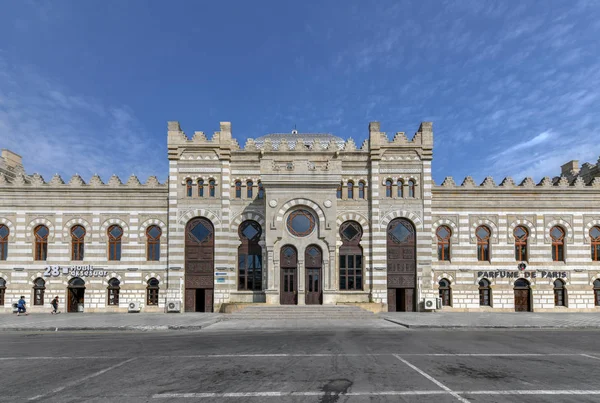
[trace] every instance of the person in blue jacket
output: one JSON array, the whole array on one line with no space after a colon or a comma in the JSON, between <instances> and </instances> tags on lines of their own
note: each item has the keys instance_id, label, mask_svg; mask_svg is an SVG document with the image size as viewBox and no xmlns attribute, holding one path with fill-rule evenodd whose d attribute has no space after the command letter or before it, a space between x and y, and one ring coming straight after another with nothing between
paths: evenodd
<instances>
[{"instance_id":1,"label":"person in blue jacket","mask_svg":"<svg viewBox=\"0 0 600 403\"><path fill-rule=\"evenodd\" d=\"M24 313L25 315L29 315L28 314L26 311L26 302L24 298L24 296L21 296L17 304L17 307L18 311L17 316L20 316L21 313Z\"/></svg>"}]
</instances>

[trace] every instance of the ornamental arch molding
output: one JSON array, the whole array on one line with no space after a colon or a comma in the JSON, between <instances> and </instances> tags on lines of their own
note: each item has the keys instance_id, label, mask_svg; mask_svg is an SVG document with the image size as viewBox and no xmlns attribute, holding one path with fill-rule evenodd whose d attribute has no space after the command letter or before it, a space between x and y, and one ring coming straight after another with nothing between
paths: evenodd
<instances>
[{"instance_id":1,"label":"ornamental arch molding","mask_svg":"<svg viewBox=\"0 0 600 403\"><path fill-rule=\"evenodd\" d=\"M48 241L54 241L55 231L54 226L51 221L45 218L36 218L30 222L26 228L26 239L30 242L33 238L33 230L39 225L45 225L49 230Z\"/></svg>"},{"instance_id":2,"label":"ornamental arch molding","mask_svg":"<svg viewBox=\"0 0 600 403\"><path fill-rule=\"evenodd\" d=\"M393 219L398 218L406 218L410 220L413 224L417 230L422 230L423 226L421 218L416 214L412 212L404 211L392 211L383 217L380 223L380 228L382 231L386 231L388 225Z\"/></svg>"},{"instance_id":3,"label":"ornamental arch molding","mask_svg":"<svg viewBox=\"0 0 600 403\"><path fill-rule=\"evenodd\" d=\"M115 278L118 280L119 280L120 285L126 284L125 283L122 278L123 277L115 272L110 272L110 273L106 275L103 279L103 285L106 287L108 287L109 283L108 283L110 279Z\"/></svg>"},{"instance_id":4,"label":"ornamental arch molding","mask_svg":"<svg viewBox=\"0 0 600 403\"><path fill-rule=\"evenodd\" d=\"M159 226L162 232L161 237L161 241L167 237L163 236L167 233L167 228L166 224L159 219L155 218L153 218L145 221L140 225L139 230L139 239L142 240L146 238L146 231L149 226L155 225Z\"/></svg>"},{"instance_id":5,"label":"ornamental arch molding","mask_svg":"<svg viewBox=\"0 0 600 403\"><path fill-rule=\"evenodd\" d=\"M0 272L0 278L2 278L5 282L5 286L7 286L11 283L10 282L6 274L2 272Z\"/></svg>"},{"instance_id":6,"label":"ornamental arch molding","mask_svg":"<svg viewBox=\"0 0 600 403\"><path fill-rule=\"evenodd\" d=\"M339 229L342 224L347 221L354 221L358 222L361 226L363 230L363 236L369 233L370 229L368 221L363 215L357 212L345 212L338 215L336 220L336 224L338 231L338 238L339 236Z\"/></svg>"},{"instance_id":7,"label":"ornamental arch molding","mask_svg":"<svg viewBox=\"0 0 600 403\"><path fill-rule=\"evenodd\" d=\"M76 225L80 225L84 227L86 232L85 237L91 240L93 236L92 227L87 221L81 218L75 218L66 222L63 227L63 240L69 240L71 237L71 228Z\"/></svg>"},{"instance_id":8,"label":"ornamental arch molding","mask_svg":"<svg viewBox=\"0 0 600 403\"><path fill-rule=\"evenodd\" d=\"M445 279L449 280L451 286L454 285L455 281L454 276L453 277L450 273L444 272L438 274L434 283L433 284L434 286L438 285L440 280Z\"/></svg>"},{"instance_id":9,"label":"ornamental arch molding","mask_svg":"<svg viewBox=\"0 0 600 403\"><path fill-rule=\"evenodd\" d=\"M160 274L159 274L152 272L151 272L144 277L144 281L143 284L146 285L151 278L154 278L159 281L159 287L161 286L161 282L162 280Z\"/></svg>"},{"instance_id":10,"label":"ornamental arch molding","mask_svg":"<svg viewBox=\"0 0 600 403\"><path fill-rule=\"evenodd\" d=\"M238 227L245 221L250 220L255 221L261 226L262 230L261 238L265 237L264 236L265 230L265 221L264 217L260 214L256 212L252 211L246 211L236 216L232 221L230 227L231 233L237 234Z\"/></svg>"},{"instance_id":11,"label":"ornamental arch molding","mask_svg":"<svg viewBox=\"0 0 600 403\"><path fill-rule=\"evenodd\" d=\"M459 234L459 230L457 225L451 220L447 218L441 218L436 221L432 226L432 239L437 242L437 231L440 226L446 226L450 227L451 231L451 243L453 244L458 243Z\"/></svg>"},{"instance_id":12,"label":"ornamental arch molding","mask_svg":"<svg viewBox=\"0 0 600 403\"><path fill-rule=\"evenodd\" d=\"M588 222L584 228L584 233L583 235L585 244L586 243L591 243L590 231L592 227L596 226L600 226L600 219L596 219Z\"/></svg>"},{"instance_id":13,"label":"ornamental arch molding","mask_svg":"<svg viewBox=\"0 0 600 403\"><path fill-rule=\"evenodd\" d=\"M550 231L554 226L558 226L563 228L566 232L565 239L568 243L572 243L573 239L573 230L571 225L567 221L560 219L550 221L545 228L544 238L546 243L551 243L552 241L550 235Z\"/></svg>"},{"instance_id":14,"label":"ornamental arch molding","mask_svg":"<svg viewBox=\"0 0 600 403\"><path fill-rule=\"evenodd\" d=\"M491 231L491 238L496 244L498 241L498 233L499 233L497 225L492 221L488 219L479 219L472 224L471 228L470 239L471 243L476 243L476 231L479 226L484 226L488 227Z\"/></svg>"},{"instance_id":15,"label":"ornamental arch molding","mask_svg":"<svg viewBox=\"0 0 600 403\"><path fill-rule=\"evenodd\" d=\"M284 215L292 208L296 206L305 206L310 208L317 214L319 223L318 233L321 237L323 229L330 229L329 225L326 221L324 212L318 204L308 199L300 198L290 200L281 206L274 219L274 224L281 224L283 221Z\"/></svg>"},{"instance_id":16,"label":"ornamental arch molding","mask_svg":"<svg viewBox=\"0 0 600 403\"><path fill-rule=\"evenodd\" d=\"M528 220L524 219L518 219L513 221L508 228L507 235L507 241L509 244L514 241L514 229L519 226L524 226L528 229L529 233L528 240L531 244L537 244L537 233L536 226Z\"/></svg>"},{"instance_id":17,"label":"ornamental arch molding","mask_svg":"<svg viewBox=\"0 0 600 403\"><path fill-rule=\"evenodd\" d=\"M600 280L600 272L599 272L594 275L590 276L591 277L589 283L590 286L593 286L594 281L599 280Z\"/></svg>"},{"instance_id":18,"label":"ornamental arch molding","mask_svg":"<svg viewBox=\"0 0 600 403\"><path fill-rule=\"evenodd\" d=\"M107 241L107 231L110 226L114 225L118 225L122 228L123 232L122 239L124 240L128 239L129 235L129 228L126 222L121 219L117 218L112 218L106 220L102 225L100 229L100 239L103 241Z\"/></svg>"},{"instance_id":19,"label":"ornamental arch molding","mask_svg":"<svg viewBox=\"0 0 600 403\"><path fill-rule=\"evenodd\" d=\"M2 224L8 227L9 231L8 241L14 241L16 238L15 228L14 225L9 219L5 218L0 218L0 224Z\"/></svg>"},{"instance_id":20,"label":"ornamental arch molding","mask_svg":"<svg viewBox=\"0 0 600 403\"><path fill-rule=\"evenodd\" d=\"M209 210L205 209L192 209L187 211L180 216L178 221L180 225L181 225L185 228L187 224L192 218L201 217L210 220L212 225L213 225L215 230L221 229L222 224L220 218L213 212Z\"/></svg>"}]
</instances>

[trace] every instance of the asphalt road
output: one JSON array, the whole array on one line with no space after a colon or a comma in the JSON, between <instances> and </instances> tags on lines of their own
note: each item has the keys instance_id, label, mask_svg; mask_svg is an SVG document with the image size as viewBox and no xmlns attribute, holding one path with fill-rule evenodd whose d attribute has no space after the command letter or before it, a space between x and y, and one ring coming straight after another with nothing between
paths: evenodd
<instances>
[{"instance_id":1,"label":"asphalt road","mask_svg":"<svg viewBox=\"0 0 600 403\"><path fill-rule=\"evenodd\" d=\"M243 402L578 402L600 402L600 331L486 330L407 330L399 327L368 330L335 329L224 331L216 330L133 333L126 332L0 333L0 402L32 401L51 402Z\"/></svg>"}]
</instances>

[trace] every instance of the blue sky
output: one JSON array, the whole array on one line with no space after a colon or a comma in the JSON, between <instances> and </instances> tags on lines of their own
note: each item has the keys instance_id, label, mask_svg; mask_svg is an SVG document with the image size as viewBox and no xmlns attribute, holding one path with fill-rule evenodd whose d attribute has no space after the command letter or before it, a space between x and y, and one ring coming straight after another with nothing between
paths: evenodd
<instances>
[{"instance_id":1,"label":"blue sky","mask_svg":"<svg viewBox=\"0 0 600 403\"><path fill-rule=\"evenodd\" d=\"M413 135L421 121L433 121L435 140L433 174L438 185L449 174L458 181L470 174L478 181L492 174L498 184L504 176L540 178L559 174L559 165L572 159L595 163L600 155L600 7L599 1L408 1L162 1L0 1L0 146L22 154L28 172L40 172L48 181L56 171L66 179L78 172L87 181L96 172L106 181L114 172L124 180L133 172L143 180L152 175L167 179L166 121L178 120L189 136L196 130L211 134L219 128L219 121L232 121L233 134L243 146L245 139L273 132L289 132L296 124L299 132L328 132L360 143L368 136L368 121L378 120L391 139L398 130Z\"/></svg>"}]
</instances>

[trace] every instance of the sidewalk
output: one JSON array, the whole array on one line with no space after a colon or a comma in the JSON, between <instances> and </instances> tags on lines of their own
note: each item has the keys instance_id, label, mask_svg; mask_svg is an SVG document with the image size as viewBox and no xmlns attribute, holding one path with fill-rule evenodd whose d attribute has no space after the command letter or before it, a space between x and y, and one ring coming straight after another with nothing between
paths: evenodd
<instances>
[{"instance_id":1,"label":"sidewalk","mask_svg":"<svg viewBox=\"0 0 600 403\"><path fill-rule=\"evenodd\" d=\"M0 331L60 331L93 330L119 331L126 330L146 331L167 330L199 330L219 321L223 315L218 313L195 313L177 314L155 313L76 313L55 315L39 313L18 317L14 314L0 314Z\"/></svg>"},{"instance_id":2,"label":"sidewalk","mask_svg":"<svg viewBox=\"0 0 600 403\"><path fill-rule=\"evenodd\" d=\"M600 312L596 313L531 313L527 312L511 313L488 313L468 312L464 313L452 312L417 313L405 312L397 312L393 313L380 313L380 317L388 321L410 328L418 329L431 328L460 328L464 329L491 328L522 329L543 329L572 328L583 329L587 328L594 329L600 329Z\"/></svg>"}]
</instances>

